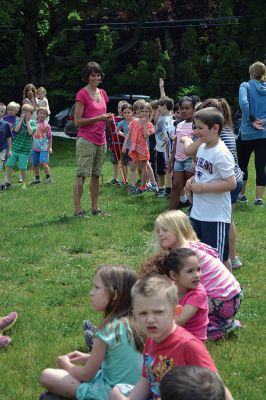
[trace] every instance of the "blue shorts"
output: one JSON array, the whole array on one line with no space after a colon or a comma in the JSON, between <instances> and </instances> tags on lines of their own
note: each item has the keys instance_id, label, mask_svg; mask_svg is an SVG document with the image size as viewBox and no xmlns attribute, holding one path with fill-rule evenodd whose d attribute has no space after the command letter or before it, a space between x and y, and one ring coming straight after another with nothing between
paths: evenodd
<instances>
[{"instance_id":1,"label":"blue shorts","mask_svg":"<svg viewBox=\"0 0 266 400\"><path fill-rule=\"evenodd\" d=\"M49 155L48 151L33 151L31 156L32 158L32 164L34 167L39 165L40 164L49 163Z\"/></svg>"},{"instance_id":2,"label":"blue shorts","mask_svg":"<svg viewBox=\"0 0 266 400\"><path fill-rule=\"evenodd\" d=\"M29 155L21 154L15 153L17 152L12 151L12 153L11 157L8 158L6 162L6 166L9 167L14 168L14 167L18 161L18 169L21 170L27 170L28 161Z\"/></svg>"},{"instance_id":3,"label":"blue shorts","mask_svg":"<svg viewBox=\"0 0 266 400\"><path fill-rule=\"evenodd\" d=\"M202 242L207 244L214 248L218 250L220 261L226 261L229 257L229 233L230 223L220 222L216 222L200 221L190 217L191 223L198 237Z\"/></svg>"},{"instance_id":4,"label":"blue shorts","mask_svg":"<svg viewBox=\"0 0 266 400\"><path fill-rule=\"evenodd\" d=\"M230 192L231 200L231 204L236 204L238 196L241 190L243 185L243 181L239 181L238 183L237 181L237 185L235 189L235 190Z\"/></svg>"},{"instance_id":5,"label":"blue shorts","mask_svg":"<svg viewBox=\"0 0 266 400\"><path fill-rule=\"evenodd\" d=\"M191 172L193 171L192 166L192 160L190 157L182 161L179 161L175 160L174 167L173 171L176 172L185 172L183 171Z\"/></svg>"}]
</instances>

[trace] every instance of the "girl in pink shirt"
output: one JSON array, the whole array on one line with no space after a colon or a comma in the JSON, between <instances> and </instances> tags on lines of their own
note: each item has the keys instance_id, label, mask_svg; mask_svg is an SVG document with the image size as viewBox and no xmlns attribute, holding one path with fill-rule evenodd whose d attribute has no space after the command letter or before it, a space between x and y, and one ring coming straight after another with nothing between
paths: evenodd
<instances>
[{"instance_id":1,"label":"girl in pink shirt","mask_svg":"<svg viewBox=\"0 0 266 400\"><path fill-rule=\"evenodd\" d=\"M187 248L174 249L167 255L165 257L163 262L166 273L175 283L178 289L178 304L183 306L182 312L176 316L176 323L182 326L200 340L204 342L207 338L207 326L209 321L208 316L208 297L204 286L200 283L201 271L199 260L195 252Z\"/></svg>"},{"instance_id":2,"label":"girl in pink shirt","mask_svg":"<svg viewBox=\"0 0 266 400\"><path fill-rule=\"evenodd\" d=\"M242 291L240 285L234 276L224 265L220 260L217 251L204 243L200 242L195 233L186 214L179 210L173 210L160 214L155 221L154 236L154 248L156 252L163 255L167 254L172 250L180 248L188 248L194 251L199 259L201 270L201 282L207 292L209 305L209 323L207 329L207 334L211 339L216 340L241 327L240 321L232 319L236 314L240 306L242 299ZM141 272L143 274L156 273L167 274L163 263L155 260L149 259L143 264Z\"/></svg>"},{"instance_id":3,"label":"girl in pink shirt","mask_svg":"<svg viewBox=\"0 0 266 400\"><path fill-rule=\"evenodd\" d=\"M146 189L146 185L148 176L148 162L150 158L148 145L147 140L149 136L154 134L154 125L149 121L152 110L149 103L145 103L144 105L140 107L140 117L134 119L129 125L129 131L127 136L124 142L122 151L125 153L127 148L127 143L130 142L129 149L129 155L134 163L140 168L141 172L141 185L138 192L134 193L142 193Z\"/></svg>"}]
</instances>

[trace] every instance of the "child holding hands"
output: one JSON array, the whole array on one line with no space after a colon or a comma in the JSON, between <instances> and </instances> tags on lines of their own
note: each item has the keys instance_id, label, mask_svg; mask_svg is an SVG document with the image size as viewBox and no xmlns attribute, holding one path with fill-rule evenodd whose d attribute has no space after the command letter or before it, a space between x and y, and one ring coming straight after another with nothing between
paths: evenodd
<instances>
[{"instance_id":1,"label":"child holding hands","mask_svg":"<svg viewBox=\"0 0 266 400\"><path fill-rule=\"evenodd\" d=\"M22 188L26 190L26 172L28 163L28 159L31 152L31 142L32 136L36 130L36 122L32 119L34 108L29 104L24 104L22 107L20 119L15 123L14 131L16 134L11 149L12 155L8 159L6 163L7 169L5 188L9 188L11 184L13 169L16 163L18 162L18 169L20 170L22 179Z\"/></svg>"},{"instance_id":2,"label":"child holding hands","mask_svg":"<svg viewBox=\"0 0 266 400\"><path fill-rule=\"evenodd\" d=\"M92 305L96 312L103 312L105 318L96 331L91 354L82 353L77 351L58 357L58 366L62 369L47 369L42 372L41 379L41 384L51 392L70 399L83 400L87 399L98 400L108 400L112 387L122 380L125 384L135 384L140 376L141 369L143 341L137 327L131 319L131 304L130 291L137 278L136 273L127 268L115 266L104 266L97 271L93 282L93 288L90 293ZM50 399L49 394L42 394L40 400ZM123 392L127 394L127 385L123 386ZM78 361L82 366L75 365Z\"/></svg>"}]
</instances>

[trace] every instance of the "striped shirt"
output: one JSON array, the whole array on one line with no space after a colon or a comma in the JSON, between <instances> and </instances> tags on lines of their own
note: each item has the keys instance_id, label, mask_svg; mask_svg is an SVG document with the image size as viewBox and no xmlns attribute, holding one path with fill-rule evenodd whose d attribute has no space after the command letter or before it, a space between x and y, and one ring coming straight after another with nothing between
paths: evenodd
<instances>
[{"instance_id":1,"label":"striped shirt","mask_svg":"<svg viewBox=\"0 0 266 400\"><path fill-rule=\"evenodd\" d=\"M232 154L235 162L234 170L236 181L239 182L243 180L243 173L240 168L238 164L238 162L236 150L236 145L234 133L230 129L229 127L225 125L222 130L220 134L220 138L225 144L229 150Z\"/></svg>"},{"instance_id":2,"label":"striped shirt","mask_svg":"<svg viewBox=\"0 0 266 400\"><path fill-rule=\"evenodd\" d=\"M185 155L184 150L184 145L180 142L180 138L183 136L188 136L192 138L194 134L192 127L192 122L187 122L184 120L177 125L175 134L176 138L176 149L175 160L179 161L183 161L189 158L191 158Z\"/></svg>"},{"instance_id":3,"label":"striped shirt","mask_svg":"<svg viewBox=\"0 0 266 400\"><path fill-rule=\"evenodd\" d=\"M235 296L240 293L241 289L239 282L235 278L233 274L228 270L220 260L217 251L208 245L204 243L200 242L191 242L187 242L183 247L189 248L196 253L199 259L202 274L201 278L201 282L205 288L208 296L214 299L226 301L231 299Z\"/></svg>"}]
</instances>

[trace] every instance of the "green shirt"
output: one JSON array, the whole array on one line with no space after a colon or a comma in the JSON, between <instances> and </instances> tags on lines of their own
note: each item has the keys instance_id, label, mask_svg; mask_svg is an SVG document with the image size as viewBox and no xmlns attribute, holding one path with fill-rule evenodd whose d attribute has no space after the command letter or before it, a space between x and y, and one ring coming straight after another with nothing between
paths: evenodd
<instances>
[{"instance_id":1,"label":"green shirt","mask_svg":"<svg viewBox=\"0 0 266 400\"><path fill-rule=\"evenodd\" d=\"M16 134L13 141L12 147L12 151L13 151L18 154L21 154L30 155L31 151L31 141L32 137L28 133L28 129L26 124L23 120L23 122L20 129ZM36 123L34 120L30 120L29 124L30 124L33 134L36 130ZM19 123L17 122L16 122L15 126Z\"/></svg>"}]
</instances>

